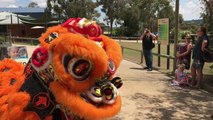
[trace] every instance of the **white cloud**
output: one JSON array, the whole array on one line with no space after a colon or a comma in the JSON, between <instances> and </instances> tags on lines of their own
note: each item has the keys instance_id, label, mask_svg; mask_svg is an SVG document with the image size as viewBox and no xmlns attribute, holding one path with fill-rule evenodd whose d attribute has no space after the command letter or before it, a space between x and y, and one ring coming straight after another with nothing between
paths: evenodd
<instances>
[{"instance_id":1,"label":"white cloud","mask_svg":"<svg viewBox=\"0 0 213 120\"><path fill-rule=\"evenodd\" d=\"M0 0L1 4L2 2L5 3L15 3L17 1L15 0Z\"/></svg>"},{"instance_id":2,"label":"white cloud","mask_svg":"<svg viewBox=\"0 0 213 120\"><path fill-rule=\"evenodd\" d=\"M179 11L183 16L184 20L185 20L199 19L200 18L200 14L201 14L203 10L202 9L203 5L197 0L196 1L194 0L187 0L185 5L180 5L180 11Z\"/></svg>"},{"instance_id":3,"label":"white cloud","mask_svg":"<svg viewBox=\"0 0 213 120\"><path fill-rule=\"evenodd\" d=\"M38 6L42 7L46 7L46 4L47 0L31 0L31 2L34 2L38 4Z\"/></svg>"},{"instance_id":4,"label":"white cloud","mask_svg":"<svg viewBox=\"0 0 213 120\"><path fill-rule=\"evenodd\" d=\"M13 4L11 4L6 7L8 8L17 8L19 7Z\"/></svg>"},{"instance_id":5,"label":"white cloud","mask_svg":"<svg viewBox=\"0 0 213 120\"><path fill-rule=\"evenodd\" d=\"M0 0L0 7L16 7L15 2L16 4L16 0Z\"/></svg>"}]
</instances>

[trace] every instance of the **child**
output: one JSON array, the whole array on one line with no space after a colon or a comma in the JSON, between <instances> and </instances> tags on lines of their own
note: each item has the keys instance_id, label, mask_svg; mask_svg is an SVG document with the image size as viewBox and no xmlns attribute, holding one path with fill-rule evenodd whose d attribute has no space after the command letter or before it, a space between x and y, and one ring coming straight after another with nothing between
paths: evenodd
<instances>
[{"instance_id":1,"label":"child","mask_svg":"<svg viewBox=\"0 0 213 120\"><path fill-rule=\"evenodd\" d=\"M185 64L179 64L177 69L175 71L175 80L172 81L172 85L179 85L177 86L182 85L188 85L188 79L187 75L184 71L185 67Z\"/></svg>"}]
</instances>

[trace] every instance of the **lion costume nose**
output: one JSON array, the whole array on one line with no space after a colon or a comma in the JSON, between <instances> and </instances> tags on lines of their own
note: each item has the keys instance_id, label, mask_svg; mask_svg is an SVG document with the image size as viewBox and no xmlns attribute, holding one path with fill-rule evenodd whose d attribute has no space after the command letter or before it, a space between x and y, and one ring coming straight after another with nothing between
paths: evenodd
<instances>
[{"instance_id":1,"label":"lion costume nose","mask_svg":"<svg viewBox=\"0 0 213 120\"><path fill-rule=\"evenodd\" d=\"M90 90L89 89L86 93L86 97L85 95L84 98L88 98L89 100L90 101L91 101L96 104L104 103L105 104L113 104L115 101L118 95L118 91L116 87L108 80L109 81L106 81L100 84L101 83L94 85L96 86L91 87Z\"/></svg>"},{"instance_id":2,"label":"lion costume nose","mask_svg":"<svg viewBox=\"0 0 213 120\"><path fill-rule=\"evenodd\" d=\"M101 87L101 92L103 96L105 96L106 99L109 100L113 99L113 95L114 93L115 95L113 86L107 83L102 86Z\"/></svg>"}]
</instances>

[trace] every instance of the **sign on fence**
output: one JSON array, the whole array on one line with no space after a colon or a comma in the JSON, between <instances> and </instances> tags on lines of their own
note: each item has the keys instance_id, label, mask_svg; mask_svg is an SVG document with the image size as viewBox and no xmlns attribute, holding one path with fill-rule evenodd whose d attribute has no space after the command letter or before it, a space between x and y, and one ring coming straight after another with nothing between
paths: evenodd
<instances>
[{"instance_id":1,"label":"sign on fence","mask_svg":"<svg viewBox=\"0 0 213 120\"><path fill-rule=\"evenodd\" d=\"M158 32L159 34L158 39L161 40L165 40L169 41L169 18L164 18L162 19L158 19Z\"/></svg>"},{"instance_id":2,"label":"sign on fence","mask_svg":"<svg viewBox=\"0 0 213 120\"><path fill-rule=\"evenodd\" d=\"M26 64L28 61L28 55L26 46L10 46L8 47L1 47L0 50L0 56L1 60L5 58L8 58L13 59L18 62L23 62L21 63Z\"/></svg>"}]
</instances>

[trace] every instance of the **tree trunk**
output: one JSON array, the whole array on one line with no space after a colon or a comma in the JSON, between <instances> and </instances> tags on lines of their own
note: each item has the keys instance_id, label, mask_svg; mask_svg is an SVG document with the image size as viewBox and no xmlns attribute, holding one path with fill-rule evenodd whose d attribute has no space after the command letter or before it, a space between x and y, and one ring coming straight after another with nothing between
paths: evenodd
<instances>
[{"instance_id":1,"label":"tree trunk","mask_svg":"<svg viewBox=\"0 0 213 120\"><path fill-rule=\"evenodd\" d=\"M112 37L112 33L113 23L114 20L112 19L110 19L110 37Z\"/></svg>"}]
</instances>

